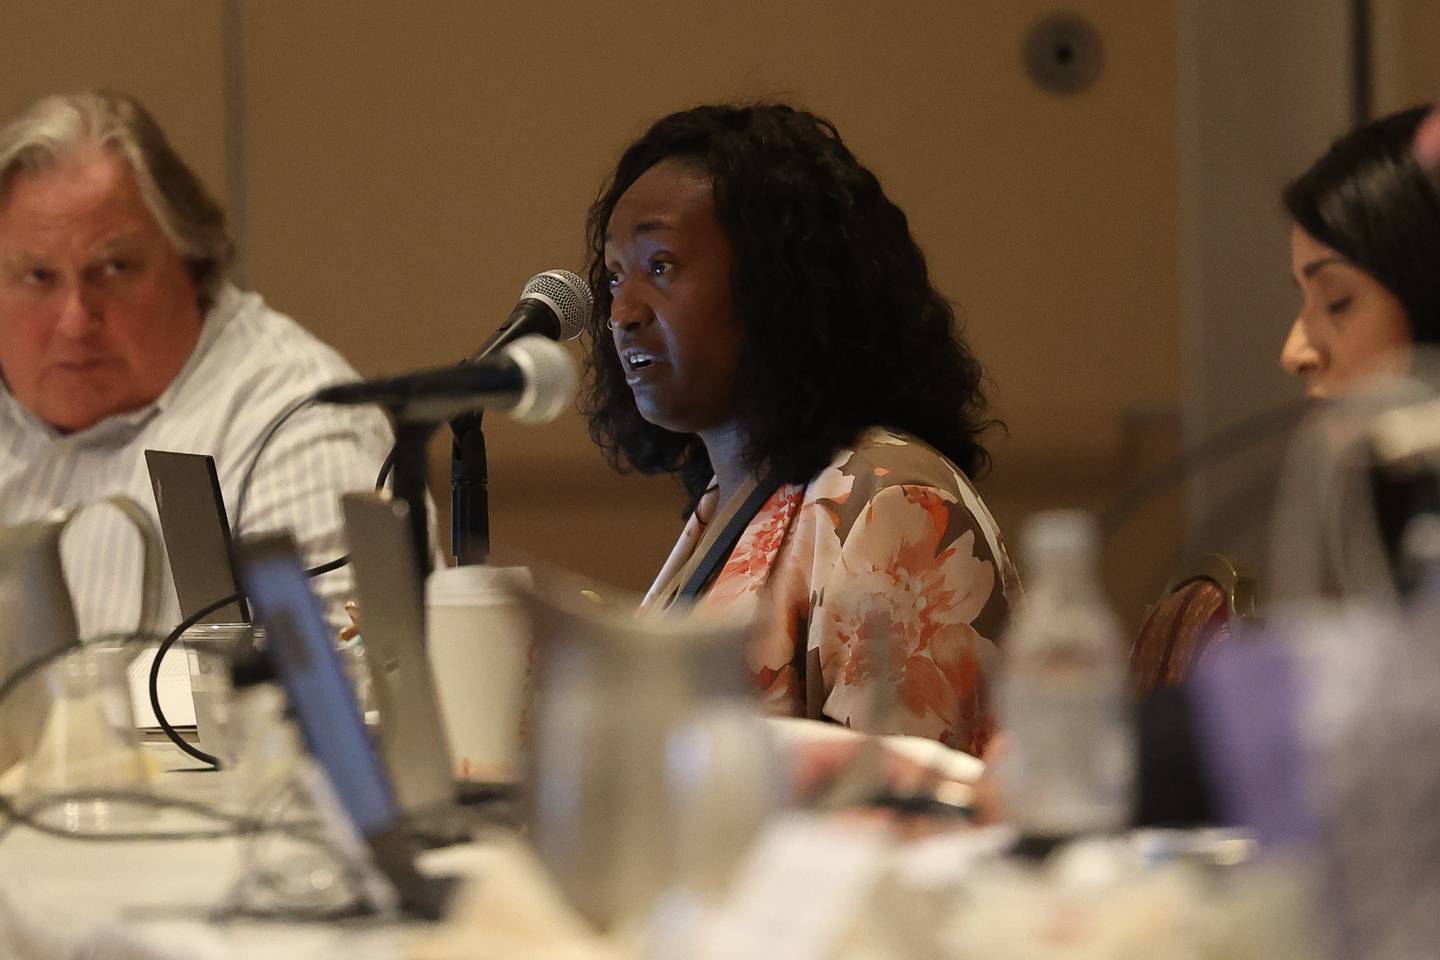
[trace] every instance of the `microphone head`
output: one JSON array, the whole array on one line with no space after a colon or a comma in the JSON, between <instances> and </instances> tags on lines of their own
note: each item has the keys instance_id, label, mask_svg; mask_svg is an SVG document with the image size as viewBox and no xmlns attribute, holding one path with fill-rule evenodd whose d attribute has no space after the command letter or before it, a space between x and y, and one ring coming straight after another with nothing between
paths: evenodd
<instances>
[{"instance_id":1,"label":"microphone head","mask_svg":"<svg viewBox=\"0 0 1440 960\"><path fill-rule=\"evenodd\" d=\"M580 334L593 306L593 298L587 283L577 274L568 270L556 269L546 271L536 275L527 282L521 294L521 299L538 299L550 306L560 321L559 339L566 340L575 338Z\"/></svg>"},{"instance_id":2,"label":"microphone head","mask_svg":"<svg viewBox=\"0 0 1440 960\"><path fill-rule=\"evenodd\" d=\"M541 335L530 335L519 339L504 349L501 354L523 372L526 387L507 415L520 422L530 424L544 423L556 418L569 407L578 390L578 377L574 362L566 349L558 343Z\"/></svg>"}]
</instances>

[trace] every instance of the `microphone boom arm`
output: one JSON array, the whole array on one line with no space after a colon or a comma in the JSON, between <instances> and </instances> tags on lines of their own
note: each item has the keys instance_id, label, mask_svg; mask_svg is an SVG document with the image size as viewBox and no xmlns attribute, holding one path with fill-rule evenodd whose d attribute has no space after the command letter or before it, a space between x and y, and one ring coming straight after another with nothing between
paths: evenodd
<instances>
[{"instance_id":1,"label":"microphone boom arm","mask_svg":"<svg viewBox=\"0 0 1440 960\"><path fill-rule=\"evenodd\" d=\"M452 436L451 491L451 551L458 566L481 564L487 560L490 542L488 500L488 465L483 427L483 408L449 420Z\"/></svg>"}]
</instances>

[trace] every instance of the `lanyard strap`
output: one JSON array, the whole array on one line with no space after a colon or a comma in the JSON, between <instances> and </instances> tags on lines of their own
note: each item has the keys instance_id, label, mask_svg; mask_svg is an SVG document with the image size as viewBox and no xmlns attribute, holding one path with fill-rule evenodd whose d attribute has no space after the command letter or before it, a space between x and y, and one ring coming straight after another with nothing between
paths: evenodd
<instances>
[{"instance_id":1,"label":"lanyard strap","mask_svg":"<svg viewBox=\"0 0 1440 960\"><path fill-rule=\"evenodd\" d=\"M782 480L772 472L765 475L731 518L711 545L701 562L675 597L677 601L694 599L704 592L725 561L729 558L747 526L765 503L781 487Z\"/></svg>"}]
</instances>

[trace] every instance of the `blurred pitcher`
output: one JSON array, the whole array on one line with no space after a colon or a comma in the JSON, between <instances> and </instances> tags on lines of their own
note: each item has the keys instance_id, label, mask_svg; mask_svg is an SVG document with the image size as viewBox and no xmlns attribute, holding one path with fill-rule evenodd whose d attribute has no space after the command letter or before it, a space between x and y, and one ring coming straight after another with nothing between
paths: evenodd
<instances>
[{"instance_id":1,"label":"blurred pitcher","mask_svg":"<svg viewBox=\"0 0 1440 960\"><path fill-rule=\"evenodd\" d=\"M61 561L60 542L65 528L83 507L66 507L39 520L0 529L0 679L7 689L19 671L30 670L28 676L5 691L0 704L0 772L7 769L26 756L35 744L51 704L39 663L79 643L77 624ZM136 529L144 547L144 579L138 634L153 635L157 616L163 556L150 516L129 498L113 497L99 502L115 507Z\"/></svg>"},{"instance_id":2,"label":"blurred pitcher","mask_svg":"<svg viewBox=\"0 0 1440 960\"><path fill-rule=\"evenodd\" d=\"M532 843L562 889L581 912L603 930L645 919L662 895L680 894L706 898L722 888L756 830L779 800L780 782L772 747L744 667L743 648L749 624L733 617L641 616L592 603L575 590L542 590L526 595L535 638L535 684L529 724L528 821Z\"/></svg>"}]
</instances>

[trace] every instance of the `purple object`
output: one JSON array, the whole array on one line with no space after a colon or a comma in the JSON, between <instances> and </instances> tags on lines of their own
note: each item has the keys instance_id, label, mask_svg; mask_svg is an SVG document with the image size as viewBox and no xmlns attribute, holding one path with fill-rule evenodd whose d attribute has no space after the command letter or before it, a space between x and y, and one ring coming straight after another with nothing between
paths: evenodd
<instances>
[{"instance_id":1,"label":"purple object","mask_svg":"<svg viewBox=\"0 0 1440 960\"><path fill-rule=\"evenodd\" d=\"M1313 841L1317 834L1315 814L1306 801L1304 752L1299 727L1301 682L1296 662L1286 644L1248 637L1245 642L1220 645L1201 661L1191 678L1191 694L1201 754L1210 770L1220 811L1227 821L1251 830L1263 848Z\"/></svg>"}]
</instances>

